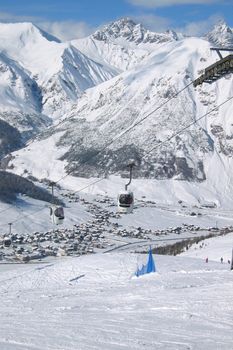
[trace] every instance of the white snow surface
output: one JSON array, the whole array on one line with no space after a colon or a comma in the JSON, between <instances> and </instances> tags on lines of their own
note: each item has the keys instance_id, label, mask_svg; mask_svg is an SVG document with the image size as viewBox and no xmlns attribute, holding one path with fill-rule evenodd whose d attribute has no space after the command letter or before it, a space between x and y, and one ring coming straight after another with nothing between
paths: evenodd
<instances>
[{"instance_id":1,"label":"white snow surface","mask_svg":"<svg viewBox=\"0 0 233 350\"><path fill-rule=\"evenodd\" d=\"M20 195L15 203L10 205L1 203L0 218L0 238L2 234L8 232L8 223L11 222L13 223L13 232L22 233L20 234L31 233L37 231L41 232L52 231L56 227L50 222L49 213L49 208L51 204L46 202L41 201L30 198ZM65 214L65 222L64 227L72 229L74 224L80 224L87 221L91 219L91 215L78 203L73 203L72 206L66 203Z\"/></svg>"},{"instance_id":2,"label":"white snow surface","mask_svg":"<svg viewBox=\"0 0 233 350\"><path fill-rule=\"evenodd\" d=\"M115 75L115 71L99 64L88 58L69 43L64 43L44 32L31 23L0 23L0 69L1 73L0 78L0 111L5 111L18 110L24 113L28 112L43 113L52 118L60 117L69 109L76 100L86 89L111 78Z\"/></svg>"},{"instance_id":3,"label":"white snow surface","mask_svg":"<svg viewBox=\"0 0 233 350\"><path fill-rule=\"evenodd\" d=\"M31 74L38 74L39 82L47 82L49 78L50 78L61 70L65 61L69 61L69 54L73 55L73 59L78 58L83 61L84 65L89 60L68 43L62 43L57 40L51 40L49 36L31 23L6 23L8 24L0 23L0 47L2 51L20 63L27 70L31 72ZM78 67L82 69L84 67Z\"/></svg>"},{"instance_id":4,"label":"white snow surface","mask_svg":"<svg viewBox=\"0 0 233 350\"><path fill-rule=\"evenodd\" d=\"M105 65L113 67L119 71L122 71L131 69L145 59L153 52L165 44L177 40L183 36L172 31L168 31L164 33L155 33L145 29L141 24L136 24L129 18L123 18L106 25L88 37L72 41L71 43L87 56Z\"/></svg>"},{"instance_id":5,"label":"white snow surface","mask_svg":"<svg viewBox=\"0 0 233 350\"><path fill-rule=\"evenodd\" d=\"M233 235L232 233L225 236L220 236L209 239L204 240L203 242L203 246L202 247L199 242L199 244L195 244L190 247L189 250L184 252L179 255L183 256L194 257L203 258L208 257L208 259L217 261L221 261L222 257L224 262L226 262L231 261L232 255L232 253L230 247L233 247Z\"/></svg>"},{"instance_id":6,"label":"white snow surface","mask_svg":"<svg viewBox=\"0 0 233 350\"><path fill-rule=\"evenodd\" d=\"M0 266L1 323L0 330L0 349L5 350L43 350L74 350L101 349L105 350L134 349L157 349L228 350L233 347L232 329L233 325L232 286L232 272L227 264L210 261L207 265L204 260L187 257L154 256L157 272L146 275L139 278L134 277L137 265L147 260L146 256L123 253L108 253L61 260L52 260L46 264L13 266Z\"/></svg>"}]
</instances>

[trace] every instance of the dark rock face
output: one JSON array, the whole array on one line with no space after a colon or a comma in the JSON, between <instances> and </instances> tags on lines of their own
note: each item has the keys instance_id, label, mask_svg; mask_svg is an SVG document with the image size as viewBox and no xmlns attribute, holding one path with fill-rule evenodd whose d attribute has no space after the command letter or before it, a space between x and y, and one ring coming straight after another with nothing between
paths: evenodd
<instances>
[{"instance_id":1,"label":"dark rock face","mask_svg":"<svg viewBox=\"0 0 233 350\"><path fill-rule=\"evenodd\" d=\"M232 157L233 155L233 148L232 144L233 134L229 132L228 135L221 124L211 124L211 131L212 133L215 137L217 141L218 142L216 142L220 152L224 154L225 156Z\"/></svg>"},{"instance_id":2,"label":"dark rock face","mask_svg":"<svg viewBox=\"0 0 233 350\"><path fill-rule=\"evenodd\" d=\"M105 151L101 151L97 149L93 148L86 149L80 150L74 152L71 147L70 151L62 157L70 163L67 167L67 171L72 173L72 175L77 176L85 177L100 176L106 176L117 172L121 173L125 171L125 166L129 163L129 159L132 159L136 164L140 165L141 162L139 150L133 145L126 145L116 150L106 149Z\"/></svg>"},{"instance_id":3,"label":"dark rock face","mask_svg":"<svg viewBox=\"0 0 233 350\"><path fill-rule=\"evenodd\" d=\"M118 173L123 177L128 177L128 170L125 166L132 160L136 165L133 173L134 178L150 178L163 179L176 178L177 180L196 181L204 181L206 177L202 160L198 160L190 164L185 157L176 157L173 153L168 151L151 158L146 159L145 155L145 151L134 145L127 145L115 150L107 149L101 152L101 151L94 148L79 150L78 152L71 149L64 155L62 159L66 159L69 163L66 169L68 173L72 173L73 176L84 177L100 177Z\"/></svg>"},{"instance_id":4,"label":"dark rock face","mask_svg":"<svg viewBox=\"0 0 233 350\"><path fill-rule=\"evenodd\" d=\"M182 157L183 158L176 158L175 165L176 163L176 172L179 177L179 180L185 180L189 181L194 180L203 181L207 178L206 177L204 170L204 166L202 161L198 161L197 163L197 167L196 169L189 166L187 162L186 158Z\"/></svg>"},{"instance_id":5,"label":"dark rock face","mask_svg":"<svg viewBox=\"0 0 233 350\"><path fill-rule=\"evenodd\" d=\"M23 144L20 132L17 129L10 125L6 122L2 120L0 120L0 159L4 157L7 154L23 146Z\"/></svg>"},{"instance_id":6,"label":"dark rock face","mask_svg":"<svg viewBox=\"0 0 233 350\"><path fill-rule=\"evenodd\" d=\"M35 185L30 181L20 176L4 171L0 171L0 200L6 202L13 202L16 198L17 194L24 194L30 197L48 202L52 202L52 195L44 189L41 188ZM57 199L56 200L57 203L61 203Z\"/></svg>"}]
</instances>

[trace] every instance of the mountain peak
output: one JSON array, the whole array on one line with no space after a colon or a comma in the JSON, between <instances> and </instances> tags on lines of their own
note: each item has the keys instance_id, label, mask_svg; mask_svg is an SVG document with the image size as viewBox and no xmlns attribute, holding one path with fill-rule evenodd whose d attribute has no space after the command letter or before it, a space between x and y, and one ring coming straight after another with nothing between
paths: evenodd
<instances>
[{"instance_id":1,"label":"mountain peak","mask_svg":"<svg viewBox=\"0 0 233 350\"><path fill-rule=\"evenodd\" d=\"M233 47L233 31L224 21L220 21L214 26L213 30L208 33L207 32L206 38L213 44L222 47Z\"/></svg>"},{"instance_id":2,"label":"mountain peak","mask_svg":"<svg viewBox=\"0 0 233 350\"><path fill-rule=\"evenodd\" d=\"M137 44L144 43L153 43L155 42L160 43L170 41L177 40L177 36L175 32L171 31L168 31L164 33L155 33L148 30L144 28L142 24L136 23L130 18L126 17L127 18L122 18L107 25L93 34L93 38L100 41L105 41L105 42L109 40L123 38L129 42L133 42Z\"/></svg>"},{"instance_id":3,"label":"mountain peak","mask_svg":"<svg viewBox=\"0 0 233 350\"><path fill-rule=\"evenodd\" d=\"M224 33L233 33L230 27L227 25L225 21L220 21L214 26L214 30L217 32Z\"/></svg>"},{"instance_id":4,"label":"mountain peak","mask_svg":"<svg viewBox=\"0 0 233 350\"><path fill-rule=\"evenodd\" d=\"M101 30L96 31L93 35L95 39L103 41L105 41L111 38L117 39L117 38L121 37L125 38L130 41L134 41L136 32L139 37L143 36L145 30L140 23L138 26L134 21L127 17L126 17L110 23L109 24L104 26Z\"/></svg>"},{"instance_id":5,"label":"mountain peak","mask_svg":"<svg viewBox=\"0 0 233 350\"><path fill-rule=\"evenodd\" d=\"M57 38L44 31L32 23L30 22L20 22L18 23L0 23L0 38L4 38L8 41L15 40L19 40L23 42L27 42L30 37L34 42L36 39L42 38L42 37L49 41L61 42Z\"/></svg>"}]
</instances>

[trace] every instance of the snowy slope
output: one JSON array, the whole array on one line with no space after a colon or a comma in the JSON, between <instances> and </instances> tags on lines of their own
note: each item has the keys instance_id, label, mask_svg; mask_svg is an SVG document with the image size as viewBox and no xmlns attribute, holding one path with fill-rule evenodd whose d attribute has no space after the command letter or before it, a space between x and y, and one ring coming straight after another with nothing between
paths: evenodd
<instances>
[{"instance_id":1,"label":"snowy slope","mask_svg":"<svg viewBox=\"0 0 233 350\"><path fill-rule=\"evenodd\" d=\"M128 70L132 68L148 57L151 53L164 44L176 40L181 36L172 31L168 31L164 33L155 33L145 29L141 24L137 24L129 18L124 18L111 23L98 30L89 37L72 41L72 45L73 45L90 58L94 58L98 62L116 68L119 72L121 71Z\"/></svg>"},{"instance_id":2,"label":"snowy slope","mask_svg":"<svg viewBox=\"0 0 233 350\"><path fill-rule=\"evenodd\" d=\"M33 113L37 115L38 123L40 123L41 113L47 115L47 118L63 116L67 109L71 109L72 105L84 90L110 78L115 74L111 69L107 69L84 56L81 52L68 43L62 43L57 39L42 31L37 27L30 23L22 23L6 24L0 23L0 32L1 70L0 78L1 86L0 104L1 110L8 112L17 110L24 114ZM26 116L24 124L28 123ZM5 119L3 113L1 118Z\"/></svg>"},{"instance_id":3,"label":"snowy slope","mask_svg":"<svg viewBox=\"0 0 233 350\"><path fill-rule=\"evenodd\" d=\"M211 43L215 45L215 47L229 48L233 48L233 30L224 22L220 22L219 24L215 26L213 30L206 35L206 37Z\"/></svg>"},{"instance_id":4,"label":"snowy slope","mask_svg":"<svg viewBox=\"0 0 233 350\"><path fill-rule=\"evenodd\" d=\"M59 173L57 180L70 170L74 174L86 177L100 175L113 172L120 174L124 171L123 165L131 159L135 159L138 165L135 169L135 177L165 179L173 178L177 180L204 181L204 185L199 184L187 185L174 185L178 188L183 187L183 193L189 187L193 187L189 192L193 193L197 189L196 197L206 197L200 192L204 186L209 193L208 197L218 205L230 196L233 182L231 178L232 156L231 146L232 134L231 101L226 104L218 110L212 110L230 96L233 89L232 78L227 77L210 86L204 85L195 90L192 86L186 89L177 97L172 99L173 95L190 83L199 73L202 69L213 62L213 57L210 51L210 43L203 39L187 38L182 40L171 42L157 50L145 61L141 65L87 91L78 101L71 114L58 130L63 130L62 138L56 144L58 148L65 146L69 148L57 162L57 164L64 160L63 174ZM42 159L36 166L31 163L34 151L26 149L16 154L17 158L13 161L15 173L22 174L25 168L32 174L38 177L42 170L41 163L45 157L42 150L47 141L43 140L36 143L33 147L40 151L37 159ZM159 144L178 131L211 110L209 115L196 123L180 135L165 143L160 148ZM121 133L149 114L151 114L144 122L119 139ZM94 153L116 138L116 142L95 157ZM161 104L165 105L156 112L152 112ZM50 175L50 163L45 167ZM159 148L147 154L154 146ZM155 186L165 188L167 183Z\"/></svg>"},{"instance_id":5,"label":"snowy slope","mask_svg":"<svg viewBox=\"0 0 233 350\"><path fill-rule=\"evenodd\" d=\"M208 239L204 240L202 244L194 245L187 251L180 254L182 256L194 257L205 259L207 256L209 260L211 260L221 262L221 257L223 258L223 262L226 263L231 260L232 256L233 242L233 234L229 234L226 236L221 236Z\"/></svg>"},{"instance_id":6,"label":"snowy slope","mask_svg":"<svg viewBox=\"0 0 233 350\"><path fill-rule=\"evenodd\" d=\"M77 65L76 69L80 68L85 70L85 66L92 65L92 71L90 66L89 75L93 80L97 79L97 74L94 70L94 62L89 60L68 43L62 43L58 40L51 37L46 33L42 32L39 28L30 23L23 23L5 24L1 23L0 48L12 58L20 62L22 66L30 72L32 76L42 84L48 82L48 80L69 66L69 64ZM104 79L104 74L108 73L103 68L101 78L98 79ZM96 71L99 67L99 75L101 72L101 67L97 64ZM67 59L67 66L64 64ZM112 72L108 72L110 77ZM83 68L81 65L83 59Z\"/></svg>"},{"instance_id":7,"label":"snowy slope","mask_svg":"<svg viewBox=\"0 0 233 350\"><path fill-rule=\"evenodd\" d=\"M161 181L139 180L132 185L138 198L144 194L164 202L171 203L180 199L194 203L206 200L228 208L233 184L232 173L232 100L217 110L213 110L233 94L232 76L227 76L213 85L204 84L195 90L192 84L175 98L174 96L201 73L204 68L218 59L210 50L211 44L207 39L178 37L173 33L162 34L159 40L157 33L150 33L127 19L115 22L88 38L86 42L94 39L104 45L101 50L88 47L89 55L97 53L108 60L101 66L87 58L70 43L61 43L54 39L47 39L39 29L27 23L18 28L23 33L20 37L22 49L19 54L21 65L17 64L17 73L24 66L28 66L29 76L33 75L41 92L41 103L36 104L37 99L30 98L29 108L41 108L42 112L64 122L53 128L22 150L14 153L10 165L12 171L20 175L33 175L40 179L45 176L55 181L64 177L63 185L75 190L92 181L83 179L77 179L66 174L85 177L105 176L109 174L127 175L124 165L132 158L138 163L134 173L135 178L157 179ZM116 65L106 58L113 54L105 49L113 42L118 48L122 45L137 53L141 48L148 53L140 63L135 61L128 70L100 84L100 82L109 78L116 73ZM103 184L97 185L93 191L102 193L107 190L115 195L125 181L112 177ZM221 38L230 36L227 28L220 25L213 30L215 38L219 34ZM9 42L7 49L10 64L17 53ZM193 122L191 127L167 142L163 143L178 131ZM120 134L145 117L143 122L120 138ZM119 52L113 56L121 64L124 55ZM35 57L37 50L46 54ZM208 116L195 123L206 112ZM128 55L127 64L133 62ZM109 148L105 146L117 139ZM14 86L11 94L18 92ZM77 71L75 64L81 64ZM114 65L114 73L109 67ZM52 65L48 57L54 60ZM88 89L88 86L99 85ZM103 152L97 153L103 148Z\"/></svg>"},{"instance_id":8,"label":"snowy slope","mask_svg":"<svg viewBox=\"0 0 233 350\"><path fill-rule=\"evenodd\" d=\"M121 348L134 349L162 349L229 350L233 347L232 328L232 293L231 283L232 273L227 265L212 261L207 264L201 259L178 257L155 256L157 272L140 278L133 277L137 264L146 261L146 256L123 254L99 254L61 261L51 261L44 265L18 266L1 266L0 281L1 311L0 348L6 350L58 349L81 350L91 349L116 350Z\"/></svg>"}]
</instances>

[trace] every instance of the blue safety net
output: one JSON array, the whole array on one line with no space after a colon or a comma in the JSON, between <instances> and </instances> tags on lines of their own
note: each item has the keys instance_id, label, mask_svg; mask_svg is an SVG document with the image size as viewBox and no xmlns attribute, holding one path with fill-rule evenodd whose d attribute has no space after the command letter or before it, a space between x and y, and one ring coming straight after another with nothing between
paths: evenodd
<instances>
[{"instance_id":1,"label":"blue safety net","mask_svg":"<svg viewBox=\"0 0 233 350\"><path fill-rule=\"evenodd\" d=\"M135 274L138 277L145 274L153 272L156 272L156 269L153 257L151 247L148 254L148 259L147 264L144 265L144 263L139 269L139 266Z\"/></svg>"}]
</instances>

